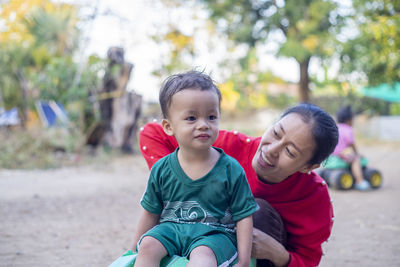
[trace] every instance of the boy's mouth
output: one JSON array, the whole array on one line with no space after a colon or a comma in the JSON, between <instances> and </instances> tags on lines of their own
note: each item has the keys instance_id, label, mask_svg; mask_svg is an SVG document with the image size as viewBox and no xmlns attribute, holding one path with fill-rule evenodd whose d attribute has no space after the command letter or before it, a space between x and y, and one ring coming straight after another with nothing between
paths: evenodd
<instances>
[{"instance_id":1,"label":"boy's mouth","mask_svg":"<svg viewBox=\"0 0 400 267\"><path fill-rule=\"evenodd\" d=\"M202 140L206 140L206 139L210 138L210 135L206 134L199 134L201 135L197 135L195 138Z\"/></svg>"}]
</instances>

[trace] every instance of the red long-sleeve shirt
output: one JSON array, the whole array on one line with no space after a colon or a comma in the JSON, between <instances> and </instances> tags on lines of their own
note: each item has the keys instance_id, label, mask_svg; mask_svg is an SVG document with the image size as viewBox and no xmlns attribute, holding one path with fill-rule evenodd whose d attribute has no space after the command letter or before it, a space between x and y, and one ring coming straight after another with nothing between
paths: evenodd
<instances>
[{"instance_id":1,"label":"red long-sleeve shirt","mask_svg":"<svg viewBox=\"0 0 400 267\"><path fill-rule=\"evenodd\" d=\"M221 148L229 155L236 159L244 169L254 197L265 199L278 211L282 218L287 234L287 248L291 257L288 267L301 266L318 266L322 256L322 243L327 240L330 235L334 219L331 201L326 184L323 179L313 172L306 174L297 172L278 184L265 184L259 180L251 164L261 138L250 137L236 131L227 131L221 130L217 139L213 146ZM160 124L154 123L149 123L140 130L139 141L141 151L150 169L156 161L175 150L178 144L175 138L165 134Z\"/></svg>"}]
</instances>

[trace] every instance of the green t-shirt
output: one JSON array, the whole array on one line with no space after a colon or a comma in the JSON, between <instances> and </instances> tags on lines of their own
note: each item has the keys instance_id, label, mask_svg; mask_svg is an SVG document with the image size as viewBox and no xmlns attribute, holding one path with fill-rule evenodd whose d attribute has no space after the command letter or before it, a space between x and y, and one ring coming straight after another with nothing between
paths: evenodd
<instances>
[{"instance_id":1,"label":"green t-shirt","mask_svg":"<svg viewBox=\"0 0 400 267\"><path fill-rule=\"evenodd\" d=\"M213 227L222 228L226 231L230 232L234 232L235 222L240 220L254 213L258 207L253 197L245 175L244 171L238 162L233 158L224 153L223 149L215 148L221 154L219 159L213 169L202 178L195 180L190 179L183 171L178 161L177 154L177 150L161 159L152 167L146 190L141 201L143 208L152 213L161 214L160 219L160 223L165 222L171 222L191 224L194 223L201 223L209 225Z\"/></svg>"}]
</instances>

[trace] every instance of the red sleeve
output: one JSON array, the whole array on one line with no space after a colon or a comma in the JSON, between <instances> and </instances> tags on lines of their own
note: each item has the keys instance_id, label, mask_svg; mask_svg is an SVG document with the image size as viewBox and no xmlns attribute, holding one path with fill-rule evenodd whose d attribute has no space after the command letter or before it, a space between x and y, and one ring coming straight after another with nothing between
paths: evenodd
<instances>
[{"instance_id":1,"label":"red sleeve","mask_svg":"<svg viewBox=\"0 0 400 267\"><path fill-rule=\"evenodd\" d=\"M322 249L321 244L327 240L330 234L330 227L327 226L309 236L302 238L301 243L296 244L296 247L289 249L289 251L291 258L290 262L288 267L305 267L318 266L322 256Z\"/></svg>"},{"instance_id":2,"label":"red sleeve","mask_svg":"<svg viewBox=\"0 0 400 267\"><path fill-rule=\"evenodd\" d=\"M253 171L251 163L259 143L260 137L255 138L246 135L237 131L232 131L220 130L218 137L216 141L213 146L223 149L225 153L234 158L238 161L245 171L247 176Z\"/></svg>"},{"instance_id":3,"label":"red sleeve","mask_svg":"<svg viewBox=\"0 0 400 267\"><path fill-rule=\"evenodd\" d=\"M291 260L288 266L291 267L298 267L303 266L307 267L312 266L318 266L323 255L322 244L329 238L333 224L334 218L332 206L326 183L314 173L313 174L318 181L317 187L309 186L314 189L308 195L307 199L305 198L296 205L293 209L298 209L298 216L295 210L291 210L292 219L297 222L297 226L287 225L287 227L291 233L288 237L288 249L291 256Z\"/></svg>"},{"instance_id":4,"label":"red sleeve","mask_svg":"<svg viewBox=\"0 0 400 267\"><path fill-rule=\"evenodd\" d=\"M168 136L164 131L161 125L157 123L149 123L140 129L139 138L139 142L140 150L148 165L149 169L160 159L165 156L173 152L178 146L176 139L172 136Z\"/></svg>"},{"instance_id":5,"label":"red sleeve","mask_svg":"<svg viewBox=\"0 0 400 267\"><path fill-rule=\"evenodd\" d=\"M162 127L159 123L148 123L140 130L139 137L139 143L141 152L147 163L150 169L153 165L153 164L163 157L172 152L178 147L178 143L174 137L166 135ZM233 157L240 163L247 173L248 169L251 168L251 161L259 142L260 138L256 138L250 137L236 131L230 131L220 130L216 141L213 146L223 149L225 153Z\"/></svg>"}]
</instances>

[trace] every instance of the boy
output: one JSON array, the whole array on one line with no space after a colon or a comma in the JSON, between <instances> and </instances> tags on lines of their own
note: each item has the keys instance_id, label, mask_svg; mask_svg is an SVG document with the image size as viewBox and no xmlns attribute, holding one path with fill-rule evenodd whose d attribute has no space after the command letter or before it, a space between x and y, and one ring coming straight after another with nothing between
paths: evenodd
<instances>
[{"instance_id":1,"label":"boy","mask_svg":"<svg viewBox=\"0 0 400 267\"><path fill-rule=\"evenodd\" d=\"M197 71L191 71L186 73L174 75L168 78L161 90L159 98L163 115L162 126L166 134L175 137L179 145L175 151L157 162L152 168L146 191L140 202L144 209L139 222L135 237L138 249L138 255L134 266L159 266L160 260L167 255L178 255L190 258L187 266L232 266L235 262L237 266L249 266L252 243L252 215L257 209L257 205L252 195L243 170L239 163L221 150L212 146L218 136L221 94L209 76Z\"/></svg>"}]
</instances>

